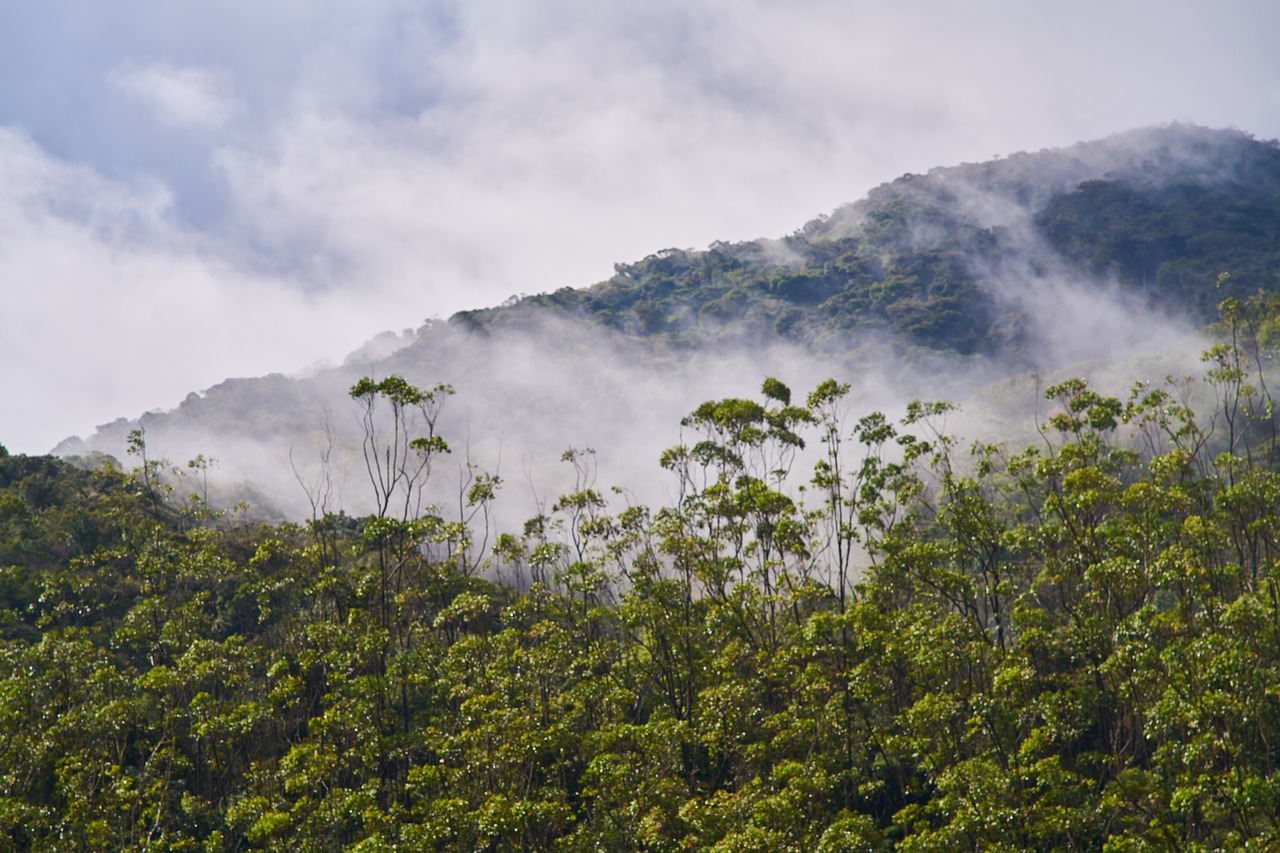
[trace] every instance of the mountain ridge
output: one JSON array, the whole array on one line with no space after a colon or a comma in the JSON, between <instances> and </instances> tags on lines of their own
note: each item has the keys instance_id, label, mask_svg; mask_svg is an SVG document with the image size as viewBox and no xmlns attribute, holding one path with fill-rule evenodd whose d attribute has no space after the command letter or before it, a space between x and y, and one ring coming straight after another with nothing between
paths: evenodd
<instances>
[{"instance_id":1,"label":"mountain ridge","mask_svg":"<svg viewBox=\"0 0 1280 853\"><path fill-rule=\"evenodd\" d=\"M706 394L718 393L712 375L734 375L745 394L763 375L786 374L799 386L827 375L864 377L869 400L896 392L929 396L962 394L994 379L1115 356L1119 348L1152 349L1211 321L1221 298L1276 289L1280 280L1280 145L1236 131L1177 124L1120 133L1094 142L904 175L778 239L714 243L705 250L667 249L616 267L613 277L584 288L567 287L427 322L408 335L383 334L336 367L301 378L279 376L227 380L183 401L175 409L102 425L91 437L62 441L55 454L124 453L129 431L141 424L160 456L251 457L250 472L281 464L298 447L312 454L331 430L352 439L352 425L338 413L355 378L399 373L419 384L452 383L464 408L448 426L475 441L480 454L500 457L512 434L534 434L521 457L555 455L565 446L604 443L596 436L636 427L636 411L652 417L643 430L669 429Z\"/></svg>"},{"instance_id":2,"label":"mountain ridge","mask_svg":"<svg viewBox=\"0 0 1280 853\"><path fill-rule=\"evenodd\" d=\"M666 249L631 264L617 264L615 277L584 289L565 288L492 308L458 312L449 323L477 332L521 324L525 312L547 309L585 316L606 327L639 337L669 336L676 345L695 343L700 333L716 336L716 320L743 320L742 325L815 342L850 331L894 332L910 345L1005 356L1020 340L1000 327L1003 311L982 288L982 273L1028 251L1028 237L1048 241L1032 248L1031 259L1042 268L1061 256L1070 271L1114 276L1122 286L1133 287L1159 274L1147 267L1176 259L1182 262L1175 298L1162 300L1167 308L1190 304L1195 320L1207 322L1218 297L1189 300L1196 285L1214 285L1218 273L1233 266L1233 293L1273 287L1280 260L1272 247L1280 231L1280 148L1238 131L1216 131L1186 124L1118 133L1097 142L905 175L777 240L713 244L705 251ZM1241 265L1227 250L1186 242L1213 217L1223 212L1266 225L1259 241L1269 244L1263 265ZM1158 234L1117 233L1110 242L1089 242L1084 214L1100 210L1108 227L1126 208L1148 216L1170 202L1182 212L1193 202L1205 207L1200 216L1154 222ZM1164 255L1133 251L1127 244L1144 240Z\"/></svg>"}]
</instances>

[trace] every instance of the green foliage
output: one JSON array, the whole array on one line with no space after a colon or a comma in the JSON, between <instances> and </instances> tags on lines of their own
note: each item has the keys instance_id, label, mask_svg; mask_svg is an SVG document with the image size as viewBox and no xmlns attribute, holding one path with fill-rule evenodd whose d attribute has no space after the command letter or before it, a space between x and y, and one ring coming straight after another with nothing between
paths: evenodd
<instances>
[{"instance_id":1,"label":"green foliage","mask_svg":"<svg viewBox=\"0 0 1280 853\"><path fill-rule=\"evenodd\" d=\"M770 377L758 397L706 401L682 422L686 438L659 461L673 479L670 506L613 508L587 448L563 453L574 482L523 528L487 540L478 530L502 480L467 468L455 518L402 498L425 483L429 458L447 447L433 423L447 389L365 380L351 391L367 422L370 484L388 502L366 519L320 512L307 524L250 525L201 514L135 436L140 469L86 471L49 458L0 458L0 849L889 850L1270 849L1280 843L1280 490L1262 336L1268 301L1229 301L1195 402L1182 380L1136 387L1126 402L1072 378L1044 389L1052 408L1035 445L1015 452L988 442L965 449L943 428L950 404L912 403L900 418L858 410L847 385L829 379L802 397Z\"/></svg>"}]
</instances>

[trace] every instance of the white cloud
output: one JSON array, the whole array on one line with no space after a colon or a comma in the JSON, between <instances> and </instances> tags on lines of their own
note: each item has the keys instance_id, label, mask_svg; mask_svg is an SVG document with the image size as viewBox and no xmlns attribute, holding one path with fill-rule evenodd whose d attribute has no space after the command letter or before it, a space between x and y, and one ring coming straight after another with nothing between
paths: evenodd
<instances>
[{"instance_id":1,"label":"white cloud","mask_svg":"<svg viewBox=\"0 0 1280 853\"><path fill-rule=\"evenodd\" d=\"M205 388L227 377L295 369L319 356L339 357L385 327L389 312L375 294L333 290L311 294L295 279L258 273L228 261L219 244L181 227L172 220L166 192L154 186L109 181L87 170L58 161L15 132L0 130L0 235L0 281L4 281L5 305L0 317L0 441L14 451L45 452L60 439L117 417L175 405L190 391Z\"/></svg>"},{"instance_id":2,"label":"white cloud","mask_svg":"<svg viewBox=\"0 0 1280 853\"><path fill-rule=\"evenodd\" d=\"M586 285L659 248L779 235L901 173L1103 136L1133 126L1181 119L1280 136L1275 103L1280 63L1269 37L1280 25L1280 7L1267 2L1233 4L1231 15L1199 3L1081 1L1062 8L1002 0L944 3L717 0L586 4L572 0L370 0L359 5L268 0L180 4L161 16L142 0L103 5L52 0L23 12L0 11L0 127L26 129L0 133L0 274L8 304L0 316L0 399L26 401L27 411L0 405L0 441L32 453L111 418L168 405L229 375L287 370L342 352L375 332L498 302L513 293ZM130 121L130 99L170 125L200 133L157 133L154 123Z\"/></svg>"},{"instance_id":3,"label":"white cloud","mask_svg":"<svg viewBox=\"0 0 1280 853\"><path fill-rule=\"evenodd\" d=\"M226 124L236 112L237 106L225 74L199 67L175 67L165 63L141 65L128 62L111 69L106 79L111 86L142 101L153 110L161 121L170 125L198 128L219 128Z\"/></svg>"}]
</instances>

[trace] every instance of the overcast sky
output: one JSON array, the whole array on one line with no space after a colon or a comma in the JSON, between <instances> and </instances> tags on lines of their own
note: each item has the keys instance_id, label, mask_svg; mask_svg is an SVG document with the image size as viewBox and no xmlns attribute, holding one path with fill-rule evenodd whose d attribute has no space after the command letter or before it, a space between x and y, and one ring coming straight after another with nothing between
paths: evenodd
<instances>
[{"instance_id":1,"label":"overcast sky","mask_svg":"<svg viewBox=\"0 0 1280 853\"><path fill-rule=\"evenodd\" d=\"M664 247L703 248L712 241L776 237L902 173L1083 141L1139 126L1180 120L1280 137L1280 3L1248 2L770 2L491 0L326 2L322 0L6 0L0 10L0 440L14 452L37 453L108 420L166 407L227 377L295 372L323 359L336 360L381 330L416 328L426 319L496 303L514 294L590 284L610 276L614 261L633 261Z\"/></svg>"}]
</instances>

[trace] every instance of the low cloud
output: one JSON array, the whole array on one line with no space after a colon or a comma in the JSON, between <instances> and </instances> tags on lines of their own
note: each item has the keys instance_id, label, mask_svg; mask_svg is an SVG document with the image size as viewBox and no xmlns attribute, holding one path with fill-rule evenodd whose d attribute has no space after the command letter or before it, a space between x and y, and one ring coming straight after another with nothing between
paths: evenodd
<instances>
[{"instance_id":1,"label":"low cloud","mask_svg":"<svg viewBox=\"0 0 1280 853\"><path fill-rule=\"evenodd\" d=\"M296 369L322 355L338 358L383 328L390 313L379 291L360 293L329 288L315 293L293 277L264 273L231 261L218 241L183 227L173 219L169 193L157 183L110 181L89 170L59 161L19 134L0 129L0 234L0 281L4 282L5 308L0 313L0 440L13 451L44 452L69 433L87 434L93 426L119 415L172 407L192 389L206 387L227 377Z\"/></svg>"},{"instance_id":2,"label":"low cloud","mask_svg":"<svg viewBox=\"0 0 1280 853\"><path fill-rule=\"evenodd\" d=\"M116 89L140 100L150 107L162 122L172 125L207 129L221 127L233 118L238 106L230 90L230 86L225 74L199 67L177 67L162 63L140 65L129 62L116 67L107 74L107 82Z\"/></svg>"}]
</instances>

